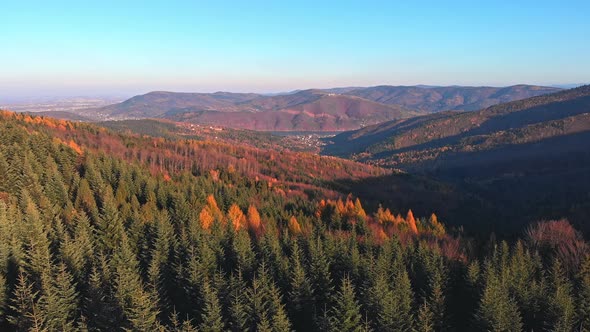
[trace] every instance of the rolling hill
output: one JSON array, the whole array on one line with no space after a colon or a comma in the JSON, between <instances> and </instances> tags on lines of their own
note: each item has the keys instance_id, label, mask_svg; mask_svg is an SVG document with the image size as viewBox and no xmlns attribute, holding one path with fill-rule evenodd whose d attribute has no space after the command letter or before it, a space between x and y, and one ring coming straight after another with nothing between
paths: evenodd
<instances>
[{"instance_id":1,"label":"rolling hill","mask_svg":"<svg viewBox=\"0 0 590 332\"><path fill-rule=\"evenodd\" d=\"M85 114L108 119L148 118L162 118L178 121L264 131L339 131L355 129L368 125L399 118L405 118L418 115L419 113L394 105L385 105L357 97L325 92L320 90L304 90L292 94L272 96L264 96L253 94L216 93L212 94L196 94L164 92L154 92L132 98L121 103L93 110L88 110Z\"/></svg>"},{"instance_id":2,"label":"rolling hill","mask_svg":"<svg viewBox=\"0 0 590 332\"><path fill-rule=\"evenodd\" d=\"M345 92L344 94L356 96L377 102L390 105L398 105L417 110L431 113L452 110L459 110L470 111L477 110L494 105L559 91L559 88L528 85L515 85L506 87L477 87L455 86L440 87L420 86L379 86L363 88Z\"/></svg>"},{"instance_id":3,"label":"rolling hill","mask_svg":"<svg viewBox=\"0 0 590 332\"><path fill-rule=\"evenodd\" d=\"M315 91L311 92L305 91L293 95L270 97L249 102L240 105L244 110L235 112L201 111L194 108L177 110L167 113L164 117L177 121L215 125L263 131L340 131L360 128L364 126L394 119L407 118L420 114L395 105L385 105L359 98Z\"/></svg>"},{"instance_id":4,"label":"rolling hill","mask_svg":"<svg viewBox=\"0 0 590 332\"><path fill-rule=\"evenodd\" d=\"M107 115L114 118L150 118L159 117L171 110L193 107L203 110L230 111L236 111L235 103L246 101L261 97L256 94L247 94L220 92L214 93L182 93L174 92L156 91L142 95L136 96L119 103L88 111L89 114L96 112Z\"/></svg>"},{"instance_id":5,"label":"rolling hill","mask_svg":"<svg viewBox=\"0 0 590 332\"><path fill-rule=\"evenodd\" d=\"M175 121L263 131L339 131L352 130L386 121L407 118L430 113L448 110L473 110L503 102L516 100L560 90L556 88L522 85L502 88L480 87L381 86L364 88L351 87L345 88L299 90L289 93L270 95L222 92L210 93L181 93L157 91L134 97L117 104L85 110L80 114L97 120L109 120L159 118Z\"/></svg>"}]
</instances>

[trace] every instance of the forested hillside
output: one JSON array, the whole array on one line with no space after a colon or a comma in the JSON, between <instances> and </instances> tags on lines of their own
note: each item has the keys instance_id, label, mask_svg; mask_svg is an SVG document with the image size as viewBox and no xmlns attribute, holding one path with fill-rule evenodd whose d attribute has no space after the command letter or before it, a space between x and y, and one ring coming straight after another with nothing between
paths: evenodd
<instances>
[{"instance_id":1,"label":"forested hillside","mask_svg":"<svg viewBox=\"0 0 590 332\"><path fill-rule=\"evenodd\" d=\"M386 206L366 211L362 197L353 197L329 184L341 178L360 180L394 173L341 159L286 151L279 152L220 143L173 140L115 133L100 127L3 112L0 118L0 330L35 331L111 331L125 329L133 331L458 331L587 330L590 326L590 261L586 241L564 220L533 225L518 241L464 239L460 231L448 230L435 214L415 217L412 211L393 211Z\"/></svg>"},{"instance_id":2,"label":"forested hillside","mask_svg":"<svg viewBox=\"0 0 590 332\"><path fill-rule=\"evenodd\" d=\"M582 86L577 88L498 105L474 112L449 112L385 123L338 135L330 140L334 144L325 146L324 153L343 156L385 167L398 168L414 174L419 174L452 184L475 195L487 208L485 213L481 213L476 222L485 225L497 225L513 231L535 220L566 217L579 228L590 234L590 225L587 217L590 212L589 194L590 182L590 86ZM454 219L470 216L472 213L458 213ZM462 225L475 220L470 217L466 217L471 221L461 220ZM376 184L388 182L386 178Z\"/></svg>"}]
</instances>

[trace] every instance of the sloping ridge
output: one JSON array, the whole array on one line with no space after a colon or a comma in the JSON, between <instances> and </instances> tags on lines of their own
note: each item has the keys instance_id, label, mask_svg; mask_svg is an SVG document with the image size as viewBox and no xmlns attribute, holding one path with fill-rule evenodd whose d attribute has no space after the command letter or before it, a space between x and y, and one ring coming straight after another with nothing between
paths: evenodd
<instances>
[{"instance_id":1,"label":"sloping ridge","mask_svg":"<svg viewBox=\"0 0 590 332\"><path fill-rule=\"evenodd\" d=\"M590 85L578 88L494 106L475 112L452 113L439 116L427 116L403 121L389 122L336 136L333 140L334 144L326 149L326 153L343 155L364 152L369 154L367 160L379 160L393 155L410 151L441 149L453 150L448 147L456 146L473 148L486 140L486 136L497 136L504 132L532 137L540 137L534 133L550 128L561 127L560 131L550 131L552 136L568 134L574 127L564 123L585 123L586 117L581 116L590 112ZM507 138L503 145L522 143L523 139ZM575 132L583 131L584 125L576 125ZM353 146L348 151L345 145ZM546 135L541 139L550 137Z\"/></svg>"},{"instance_id":2,"label":"sloping ridge","mask_svg":"<svg viewBox=\"0 0 590 332\"><path fill-rule=\"evenodd\" d=\"M235 128L268 131L338 131L356 129L364 126L394 119L406 118L419 115L419 113L394 105L386 105L352 96L347 96L314 90L306 90L294 94L261 98L250 101L235 104L239 110L232 112L221 112L210 110L201 110L194 107L171 110L162 116L177 121L224 126Z\"/></svg>"},{"instance_id":3,"label":"sloping ridge","mask_svg":"<svg viewBox=\"0 0 590 332\"><path fill-rule=\"evenodd\" d=\"M528 85L517 85L506 87L473 87L457 86L435 87L407 86L385 86L366 87L345 92L345 94L356 96L386 104L394 104L421 111L428 112L436 112L452 110L460 110L471 111L481 109L493 105L555 92L559 91L559 88Z\"/></svg>"}]
</instances>

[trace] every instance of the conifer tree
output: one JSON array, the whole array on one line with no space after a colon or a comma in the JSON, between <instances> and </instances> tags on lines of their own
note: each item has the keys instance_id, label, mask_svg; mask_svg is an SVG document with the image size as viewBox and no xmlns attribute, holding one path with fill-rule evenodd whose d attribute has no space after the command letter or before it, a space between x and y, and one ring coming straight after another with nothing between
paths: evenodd
<instances>
[{"instance_id":1,"label":"conifer tree","mask_svg":"<svg viewBox=\"0 0 590 332\"><path fill-rule=\"evenodd\" d=\"M578 293L578 314L577 312L578 321L576 325L579 330L585 332L590 330L590 255L587 255L583 263L582 267L580 271L580 285Z\"/></svg>"},{"instance_id":2,"label":"conifer tree","mask_svg":"<svg viewBox=\"0 0 590 332\"><path fill-rule=\"evenodd\" d=\"M103 201L99 221L97 225L98 244L100 249L108 256L109 256L118 251L122 244L123 238L125 235L125 231L123 221L114 201L111 187L107 184L103 189L104 195L102 199Z\"/></svg>"},{"instance_id":3,"label":"conifer tree","mask_svg":"<svg viewBox=\"0 0 590 332\"><path fill-rule=\"evenodd\" d=\"M437 267L429 277L428 284L429 292L426 298L429 307L433 315L434 326L436 331L444 330L446 321L445 316L446 307L445 302L446 302L445 295L445 270Z\"/></svg>"},{"instance_id":4,"label":"conifer tree","mask_svg":"<svg viewBox=\"0 0 590 332\"><path fill-rule=\"evenodd\" d=\"M301 228L299 224L299 223L295 217L296 216L291 216L288 222L288 228L291 234L296 235L300 234L301 232Z\"/></svg>"},{"instance_id":5,"label":"conifer tree","mask_svg":"<svg viewBox=\"0 0 590 332\"><path fill-rule=\"evenodd\" d=\"M79 183L76 194L76 199L74 204L75 208L84 211L96 221L98 220L99 215L99 211L95 199L94 195L86 178L82 178Z\"/></svg>"},{"instance_id":6,"label":"conifer tree","mask_svg":"<svg viewBox=\"0 0 590 332\"><path fill-rule=\"evenodd\" d=\"M413 214L412 210L410 209L407 214L406 221L411 232L415 234L419 233L418 232L416 221Z\"/></svg>"},{"instance_id":7,"label":"conifer tree","mask_svg":"<svg viewBox=\"0 0 590 332\"><path fill-rule=\"evenodd\" d=\"M252 282L252 286L247 290L248 308L249 310L248 319L250 326L256 326L259 328L270 330L270 322L268 322L268 309L269 303L266 295L268 291L266 281L266 276L257 273ZM264 267L261 271L265 271Z\"/></svg>"},{"instance_id":8,"label":"conifer tree","mask_svg":"<svg viewBox=\"0 0 590 332\"><path fill-rule=\"evenodd\" d=\"M256 231L260 229L261 225L261 219L260 215L258 211L254 205L250 205L247 212L247 219L249 228L253 231Z\"/></svg>"},{"instance_id":9,"label":"conifer tree","mask_svg":"<svg viewBox=\"0 0 590 332\"><path fill-rule=\"evenodd\" d=\"M575 323L575 309L576 311L572 290L572 285L566 276L562 266L559 260L555 259L551 272L551 292L550 304L551 330L556 331L572 331Z\"/></svg>"},{"instance_id":10,"label":"conifer tree","mask_svg":"<svg viewBox=\"0 0 590 332\"><path fill-rule=\"evenodd\" d=\"M316 318L322 318L322 310L325 310L326 306L330 305L332 299L334 287L332 284L332 280L330 272L330 263L328 257L324 251L322 243L319 237L316 239L310 241L309 249L310 259L310 279L312 284L313 294L315 301L315 306L314 310L316 314Z\"/></svg>"},{"instance_id":11,"label":"conifer tree","mask_svg":"<svg viewBox=\"0 0 590 332\"><path fill-rule=\"evenodd\" d=\"M6 279L3 274L4 273L0 272L0 324L3 320L6 303L7 297L6 299L7 284Z\"/></svg>"},{"instance_id":12,"label":"conifer tree","mask_svg":"<svg viewBox=\"0 0 590 332\"><path fill-rule=\"evenodd\" d=\"M88 319L87 324L91 330L109 330L114 329L123 322L121 317L122 313L120 308L112 292L111 288L106 285L107 280L105 280L100 272L96 267L92 267L88 279L88 285L87 290L82 302L82 307L83 315Z\"/></svg>"},{"instance_id":13,"label":"conifer tree","mask_svg":"<svg viewBox=\"0 0 590 332\"><path fill-rule=\"evenodd\" d=\"M19 331L44 331L45 317L43 316L38 303L38 292L33 291L33 286L26 275L23 271L19 271L18 277L12 300L11 308L14 313L8 319L11 324Z\"/></svg>"},{"instance_id":14,"label":"conifer tree","mask_svg":"<svg viewBox=\"0 0 590 332\"><path fill-rule=\"evenodd\" d=\"M206 230L209 230L212 225L214 221L214 217L211 215L210 210L206 207L201 210L201 211L199 215L199 220L202 228Z\"/></svg>"},{"instance_id":15,"label":"conifer tree","mask_svg":"<svg viewBox=\"0 0 590 332\"><path fill-rule=\"evenodd\" d=\"M150 294L144 290L138 270L138 264L136 259L130 248L125 234L123 234L120 247L114 258L116 275L116 297L127 319L129 328L142 331L147 330L152 330L158 327L158 323L157 316L159 313L157 306Z\"/></svg>"},{"instance_id":16,"label":"conifer tree","mask_svg":"<svg viewBox=\"0 0 590 332\"><path fill-rule=\"evenodd\" d=\"M75 288L75 284L71 275L67 270L65 264L61 263L55 268L53 280L40 299L40 306L46 321L45 324L49 330L71 331L75 330L75 322L77 315L79 305L78 298L78 294Z\"/></svg>"},{"instance_id":17,"label":"conifer tree","mask_svg":"<svg viewBox=\"0 0 590 332\"><path fill-rule=\"evenodd\" d=\"M313 290L309 279L302 263L302 254L297 241L293 241L292 250L290 261L291 272L290 277L290 289L288 298L290 315L293 319L293 324L296 330L301 331L310 330L313 328L312 323L308 318L313 316Z\"/></svg>"},{"instance_id":18,"label":"conifer tree","mask_svg":"<svg viewBox=\"0 0 590 332\"><path fill-rule=\"evenodd\" d=\"M522 322L518 307L516 303L509 293L507 288L498 278L494 273L490 271L486 281L486 285L475 317L478 329L485 331L522 331Z\"/></svg>"},{"instance_id":19,"label":"conifer tree","mask_svg":"<svg viewBox=\"0 0 590 332\"><path fill-rule=\"evenodd\" d=\"M246 217L238 205L234 203L230 207L228 211L228 218L231 223L236 231L240 229L245 228L247 222Z\"/></svg>"},{"instance_id":20,"label":"conifer tree","mask_svg":"<svg viewBox=\"0 0 590 332\"><path fill-rule=\"evenodd\" d=\"M290 322L285 309L279 289L276 285L272 284L270 287L268 297L269 295L269 309L272 331L276 332L287 331L291 331L291 322Z\"/></svg>"},{"instance_id":21,"label":"conifer tree","mask_svg":"<svg viewBox=\"0 0 590 332\"><path fill-rule=\"evenodd\" d=\"M62 251L62 258L69 268L73 273L76 278L87 274L87 268L93 257L94 253L94 229L91 225L89 219L85 213L82 211L78 213L75 219L74 237L72 238L67 234L63 240Z\"/></svg>"},{"instance_id":22,"label":"conifer tree","mask_svg":"<svg viewBox=\"0 0 590 332\"><path fill-rule=\"evenodd\" d=\"M413 316L412 311L413 293L411 289L410 279L403 265L399 266L393 271L394 276L390 276L387 269L385 269L379 265L384 263L378 263L373 267L374 275L369 278L370 285L366 291L367 305L367 310L375 331L411 331L413 327ZM379 261L390 261L391 258L389 250L379 256Z\"/></svg>"},{"instance_id":23,"label":"conifer tree","mask_svg":"<svg viewBox=\"0 0 590 332\"><path fill-rule=\"evenodd\" d=\"M416 332L434 332L435 330L434 314L433 314L426 301L425 300L419 308L417 317L416 322Z\"/></svg>"},{"instance_id":24,"label":"conifer tree","mask_svg":"<svg viewBox=\"0 0 590 332\"><path fill-rule=\"evenodd\" d=\"M342 279L340 290L337 292L334 305L330 311L329 318L329 331L349 332L364 331L364 326L360 310L360 306L355 297L355 290L350 279L347 276Z\"/></svg>"},{"instance_id":25,"label":"conifer tree","mask_svg":"<svg viewBox=\"0 0 590 332\"><path fill-rule=\"evenodd\" d=\"M224 330L224 321L222 315L222 310L217 293L211 286L209 281L205 281L202 287L202 296L204 300L204 305L201 317L202 322L200 326L200 331L207 332L215 332Z\"/></svg>"},{"instance_id":26,"label":"conifer tree","mask_svg":"<svg viewBox=\"0 0 590 332\"><path fill-rule=\"evenodd\" d=\"M229 311L230 318L229 327L232 332L240 332L248 330L249 322L249 313L251 309L248 305L248 302L246 297L246 287L242 277L241 269L236 272L238 273L233 273L230 278Z\"/></svg>"}]
</instances>

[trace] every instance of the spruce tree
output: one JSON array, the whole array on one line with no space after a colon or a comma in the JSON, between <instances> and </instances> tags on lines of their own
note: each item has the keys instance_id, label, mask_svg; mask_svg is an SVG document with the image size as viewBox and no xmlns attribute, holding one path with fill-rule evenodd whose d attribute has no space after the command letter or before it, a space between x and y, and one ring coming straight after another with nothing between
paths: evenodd
<instances>
[{"instance_id":1,"label":"spruce tree","mask_svg":"<svg viewBox=\"0 0 590 332\"><path fill-rule=\"evenodd\" d=\"M23 271L19 271L17 282L12 299L11 309L13 313L8 319L11 324L19 331L45 331L45 319L39 306L38 299L38 292L34 291L33 286L26 275Z\"/></svg>"},{"instance_id":2,"label":"spruce tree","mask_svg":"<svg viewBox=\"0 0 590 332\"><path fill-rule=\"evenodd\" d=\"M75 321L78 317L78 307L79 309L78 295L75 284L71 275L67 270L65 264L61 263L54 269L53 277L53 281L46 290L40 299L40 305L46 320L46 325L49 330L71 331L75 330Z\"/></svg>"},{"instance_id":3,"label":"spruce tree","mask_svg":"<svg viewBox=\"0 0 590 332\"><path fill-rule=\"evenodd\" d=\"M486 285L475 317L476 319L477 328L482 331L512 331L516 332L522 330L522 322L519 310L515 301L510 295L506 286L498 279L499 278L490 271L486 281Z\"/></svg>"},{"instance_id":4,"label":"spruce tree","mask_svg":"<svg viewBox=\"0 0 590 332\"><path fill-rule=\"evenodd\" d=\"M416 322L416 327L415 332L435 332L435 326L434 315L432 311L425 300L419 308L417 317Z\"/></svg>"},{"instance_id":5,"label":"spruce tree","mask_svg":"<svg viewBox=\"0 0 590 332\"><path fill-rule=\"evenodd\" d=\"M355 290L350 278L346 276L342 280L340 290L337 292L334 305L330 311L329 316L329 331L349 332L364 331L364 326L360 310L360 306L355 297Z\"/></svg>"},{"instance_id":6,"label":"spruce tree","mask_svg":"<svg viewBox=\"0 0 590 332\"><path fill-rule=\"evenodd\" d=\"M249 304L246 297L246 287L242 277L242 272L239 270L230 276L230 281L229 285L230 289L229 300L229 314L230 318L229 323L230 330L233 332L242 332L248 330L249 322L249 313L251 309L248 304Z\"/></svg>"},{"instance_id":7,"label":"spruce tree","mask_svg":"<svg viewBox=\"0 0 590 332\"><path fill-rule=\"evenodd\" d=\"M290 278L290 289L287 300L289 304L288 308L290 315L293 319L294 328L298 331L305 331L313 329L312 321L308 318L313 316L313 290L309 279L302 263L302 254L297 241L293 241L292 252L290 262L291 273Z\"/></svg>"},{"instance_id":8,"label":"spruce tree","mask_svg":"<svg viewBox=\"0 0 590 332\"><path fill-rule=\"evenodd\" d=\"M222 315L222 310L220 302L216 291L211 286L210 281L205 281L202 287L202 296L204 300L204 305L203 310L201 316L201 320L200 331L207 332L216 332L224 330L224 321Z\"/></svg>"},{"instance_id":9,"label":"spruce tree","mask_svg":"<svg viewBox=\"0 0 590 332\"><path fill-rule=\"evenodd\" d=\"M279 288L274 284L270 286L269 295L269 310L272 329L274 332L291 331L291 323L287 315L284 304L282 302L282 297Z\"/></svg>"},{"instance_id":10,"label":"spruce tree","mask_svg":"<svg viewBox=\"0 0 590 332\"><path fill-rule=\"evenodd\" d=\"M559 260L555 259L551 271L551 289L552 293L550 299L550 306L549 313L551 318L550 327L552 331L572 331L575 323L575 314L576 309L572 292L572 285L566 276L562 266Z\"/></svg>"},{"instance_id":11,"label":"spruce tree","mask_svg":"<svg viewBox=\"0 0 590 332\"><path fill-rule=\"evenodd\" d=\"M324 251L322 243L319 237L316 239L310 241L309 252L310 250L310 279L312 283L313 294L315 301L316 307L314 308L317 318L321 318L323 314L321 311L331 304L334 289L332 284L332 280L330 272L330 264L329 259Z\"/></svg>"},{"instance_id":12,"label":"spruce tree","mask_svg":"<svg viewBox=\"0 0 590 332\"><path fill-rule=\"evenodd\" d=\"M380 331L412 331L413 325L412 305L413 295L409 277L404 267L403 269L397 272L390 282L389 276L383 272L379 272L375 277L370 278L372 283L366 292L368 311L375 330Z\"/></svg>"},{"instance_id":13,"label":"spruce tree","mask_svg":"<svg viewBox=\"0 0 590 332\"><path fill-rule=\"evenodd\" d=\"M578 293L578 303L577 307L578 309L577 313L578 321L576 325L579 330L585 332L590 330L590 255L587 255L583 263L582 267L580 271L580 285Z\"/></svg>"}]
</instances>

